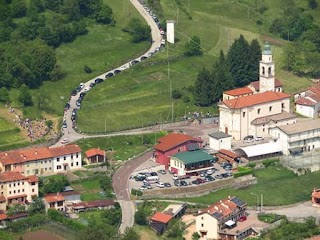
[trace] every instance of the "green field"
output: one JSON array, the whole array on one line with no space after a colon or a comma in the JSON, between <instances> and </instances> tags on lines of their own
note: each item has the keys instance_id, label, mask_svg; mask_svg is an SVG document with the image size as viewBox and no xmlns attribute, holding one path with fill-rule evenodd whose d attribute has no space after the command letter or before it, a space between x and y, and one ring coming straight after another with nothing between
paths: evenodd
<instances>
[{"instance_id":1,"label":"green field","mask_svg":"<svg viewBox=\"0 0 320 240\"><path fill-rule=\"evenodd\" d=\"M280 166L271 166L265 169L259 170L255 170L254 174L257 178L257 184L248 187L244 189L238 189L228 188L199 197L191 198L185 198L180 200L191 202L194 202L207 204L211 204L229 196L236 196L245 201L251 206L256 205L257 201L256 196L249 194L252 193L260 196L263 193L263 204L267 206L273 206L293 204L299 202L310 200L310 196L312 189L318 186L317 182L320 176L320 172L309 173L309 174L299 177L292 172Z\"/></svg>"},{"instance_id":2,"label":"green field","mask_svg":"<svg viewBox=\"0 0 320 240\"><path fill-rule=\"evenodd\" d=\"M26 144L27 142L24 137L20 134L20 129L19 129L12 123L1 117L0 118L0 150L3 149L10 149L15 147L16 146L21 146Z\"/></svg>"},{"instance_id":3,"label":"green field","mask_svg":"<svg viewBox=\"0 0 320 240\"><path fill-rule=\"evenodd\" d=\"M83 153L89 149L94 148L99 148L105 150L112 150L113 154L112 158L115 160L125 160L141 153L154 145L158 138L164 136L167 132L157 132L159 133L146 134L142 135L122 136L106 137L87 139L81 140L76 143L81 147Z\"/></svg>"},{"instance_id":4,"label":"green field","mask_svg":"<svg viewBox=\"0 0 320 240\"><path fill-rule=\"evenodd\" d=\"M283 70L282 47L286 42L278 39L278 36L268 35L268 28L273 19L280 16L279 5L276 0L268 1L267 5L268 9L263 16L255 11L252 1L216 1L208 0L190 1L190 19L187 13L186 5L177 6L176 1L162 0L161 4L166 19L177 19L177 13L179 8L179 17L176 26L176 44L168 47L154 57L111 79L91 91L87 95L82 108L79 112L78 126L80 130L89 133L98 133L109 132L140 127L159 122L168 122L172 120L180 120L188 111L216 112L216 108L197 108L192 101L192 93L190 89L193 85L199 70L205 67L211 67L221 48L225 53L234 40L242 34L248 41L257 38L262 46L266 40L271 43L276 63L276 75L283 82L285 92L293 93L310 85L310 80L294 76L288 72ZM183 57L184 45L194 34L200 37L204 55L200 57ZM183 96L188 96L191 101L185 103L182 99L170 101L170 87L174 89L179 89L183 92ZM258 19L262 19L263 25L255 24ZM167 54L170 59L168 72Z\"/></svg>"}]
</instances>

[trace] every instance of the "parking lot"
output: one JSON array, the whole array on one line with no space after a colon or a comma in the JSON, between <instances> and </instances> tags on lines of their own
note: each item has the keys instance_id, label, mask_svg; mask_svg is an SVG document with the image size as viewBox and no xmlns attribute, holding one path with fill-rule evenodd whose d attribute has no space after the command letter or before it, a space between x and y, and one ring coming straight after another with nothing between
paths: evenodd
<instances>
[{"instance_id":1,"label":"parking lot","mask_svg":"<svg viewBox=\"0 0 320 240\"><path fill-rule=\"evenodd\" d=\"M232 177L232 169L226 170L218 163L214 163L212 170L208 172L206 171L202 172L199 170L198 174L194 176L177 176L164 169L164 165L159 165L151 160L148 160L144 166L140 166L131 176L129 180L129 188L139 189L143 191L147 191L150 189L175 188L178 188L186 186L197 186L201 184L205 184L212 181L223 181L224 179Z\"/></svg>"}]
</instances>

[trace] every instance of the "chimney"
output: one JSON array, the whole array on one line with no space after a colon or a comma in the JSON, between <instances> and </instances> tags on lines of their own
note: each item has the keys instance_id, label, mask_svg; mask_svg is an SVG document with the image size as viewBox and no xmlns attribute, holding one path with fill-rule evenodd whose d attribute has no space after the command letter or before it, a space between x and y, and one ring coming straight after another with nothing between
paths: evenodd
<instances>
[{"instance_id":1,"label":"chimney","mask_svg":"<svg viewBox=\"0 0 320 240\"><path fill-rule=\"evenodd\" d=\"M219 210L218 206L214 206L215 209L218 210Z\"/></svg>"},{"instance_id":2,"label":"chimney","mask_svg":"<svg viewBox=\"0 0 320 240\"><path fill-rule=\"evenodd\" d=\"M9 153L5 152L5 156L8 156L8 154Z\"/></svg>"},{"instance_id":3,"label":"chimney","mask_svg":"<svg viewBox=\"0 0 320 240\"><path fill-rule=\"evenodd\" d=\"M35 155L39 154L37 153L39 152L35 151Z\"/></svg>"}]
</instances>

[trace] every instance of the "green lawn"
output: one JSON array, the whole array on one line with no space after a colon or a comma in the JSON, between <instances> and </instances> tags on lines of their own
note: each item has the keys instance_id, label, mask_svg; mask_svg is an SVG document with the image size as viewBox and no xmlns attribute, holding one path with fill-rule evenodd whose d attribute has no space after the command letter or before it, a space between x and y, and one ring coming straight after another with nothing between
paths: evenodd
<instances>
[{"instance_id":1,"label":"green lawn","mask_svg":"<svg viewBox=\"0 0 320 240\"><path fill-rule=\"evenodd\" d=\"M215 108L201 108L194 106L190 87L194 84L198 71L204 67L211 67L221 49L227 52L228 47L232 44L234 39L243 34L248 41L257 38L262 46L265 41L271 42L275 60L277 77L283 82L285 91L289 93L293 93L300 89L305 88L311 84L308 79L297 77L281 69L283 65L282 46L287 43L268 33L268 28L272 20L282 14L277 9L279 4L274 0L275 5L267 4L268 9L263 19L263 25L257 25L256 21L263 16L253 11L252 2L248 0L237 2L229 0L223 1L197 0L199 1L190 1L190 13L192 20L187 16L185 7L180 7L178 23L176 25L176 35L177 41L175 45L171 45L156 56L107 81L91 91L87 95L82 108L79 112L78 126L81 131L89 133L98 133L109 132L140 127L155 123L181 119L187 111L217 112ZM200 37L204 55L200 57L183 57L184 46L193 34ZM175 1L163 0L161 4L164 12L165 19L176 19L178 6ZM186 103L181 99L170 102L170 87L174 89L179 89L183 92L183 96L188 96L191 101ZM170 59L170 70L168 75L167 52ZM251 12L248 16L248 6Z\"/></svg>"},{"instance_id":2,"label":"green lawn","mask_svg":"<svg viewBox=\"0 0 320 240\"><path fill-rule=\"evenodd\" d=\"M99 193L103 190L101 190L99 180L98 178L92 178L90 179L82 180L78 182L72 183L71 185L75 191L79 191L81 194L81 200L84 201L90 201L95 200L106 199L107 197Z\"/></svg>"},{"instance_id":3,"label":"green lawn","mask_svg":"<svg viewBox=\"0 0 320 240\"><path fill-rule=\"evenodd\" d=\"M113 159L118 160L126 160L146 150L154 145L155 141L160 137L164 136L167 133L163 132L159 132L157 133L140 135L124 136L106 137L87 139L81 140L76 143L81 147L83 152L84 152L91 148L98 148L106 150L113 150Z\"/></svg>"},{"instance_id":4,"label":"green lawn","mask_svg":"<svg viewBox=\"0 0 320 240\"><path fill-rule=\"evenodd\" d=\"M249 193L253 193L258 195L263 194L263 204L270 206L293 204L298 202L310 200L310 196L312 189L318 186L317 183L320 176L320 172L311 173L303 176L298 177L292 172L283 167L279 166L274 167L272 166L262 170L255 170L254 173L258 180L257 184L256 184L244 189L238 189L228 188L199 197L181 199L184 201L195 202L199 203L210 204L227 197L231 195L236 196L244 200L250 205L256 205L257 197Z\"/></svg>"},{"instance_id":5,"label":"green lawn","mask_svg":"<svg viewBox=\"0 0 320 240\"><path fill-rule=\"evenodd\" d=\"M0 118L0 149L4 149L6 150L17 147L18 146L23 146L28 143L27 142L23 136L21 134L19 129L12 123L1 117Z\"/></svg>"}]
</instances>

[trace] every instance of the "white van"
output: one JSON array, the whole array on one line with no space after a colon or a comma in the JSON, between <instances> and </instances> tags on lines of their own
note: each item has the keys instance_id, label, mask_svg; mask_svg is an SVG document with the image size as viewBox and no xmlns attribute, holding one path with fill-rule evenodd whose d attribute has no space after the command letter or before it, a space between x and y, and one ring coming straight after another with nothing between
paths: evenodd
<instances>
[{"instance_id":1,"label":"white van","mask_svg":"<svg viewBox=\"0 0 320 240\"><path fill-rule=\"evenodd\" d=\"M155 183L159 181L159 177L157 176L149 176L145 179L150 183Z\"/></svg>"}]
</instances>

